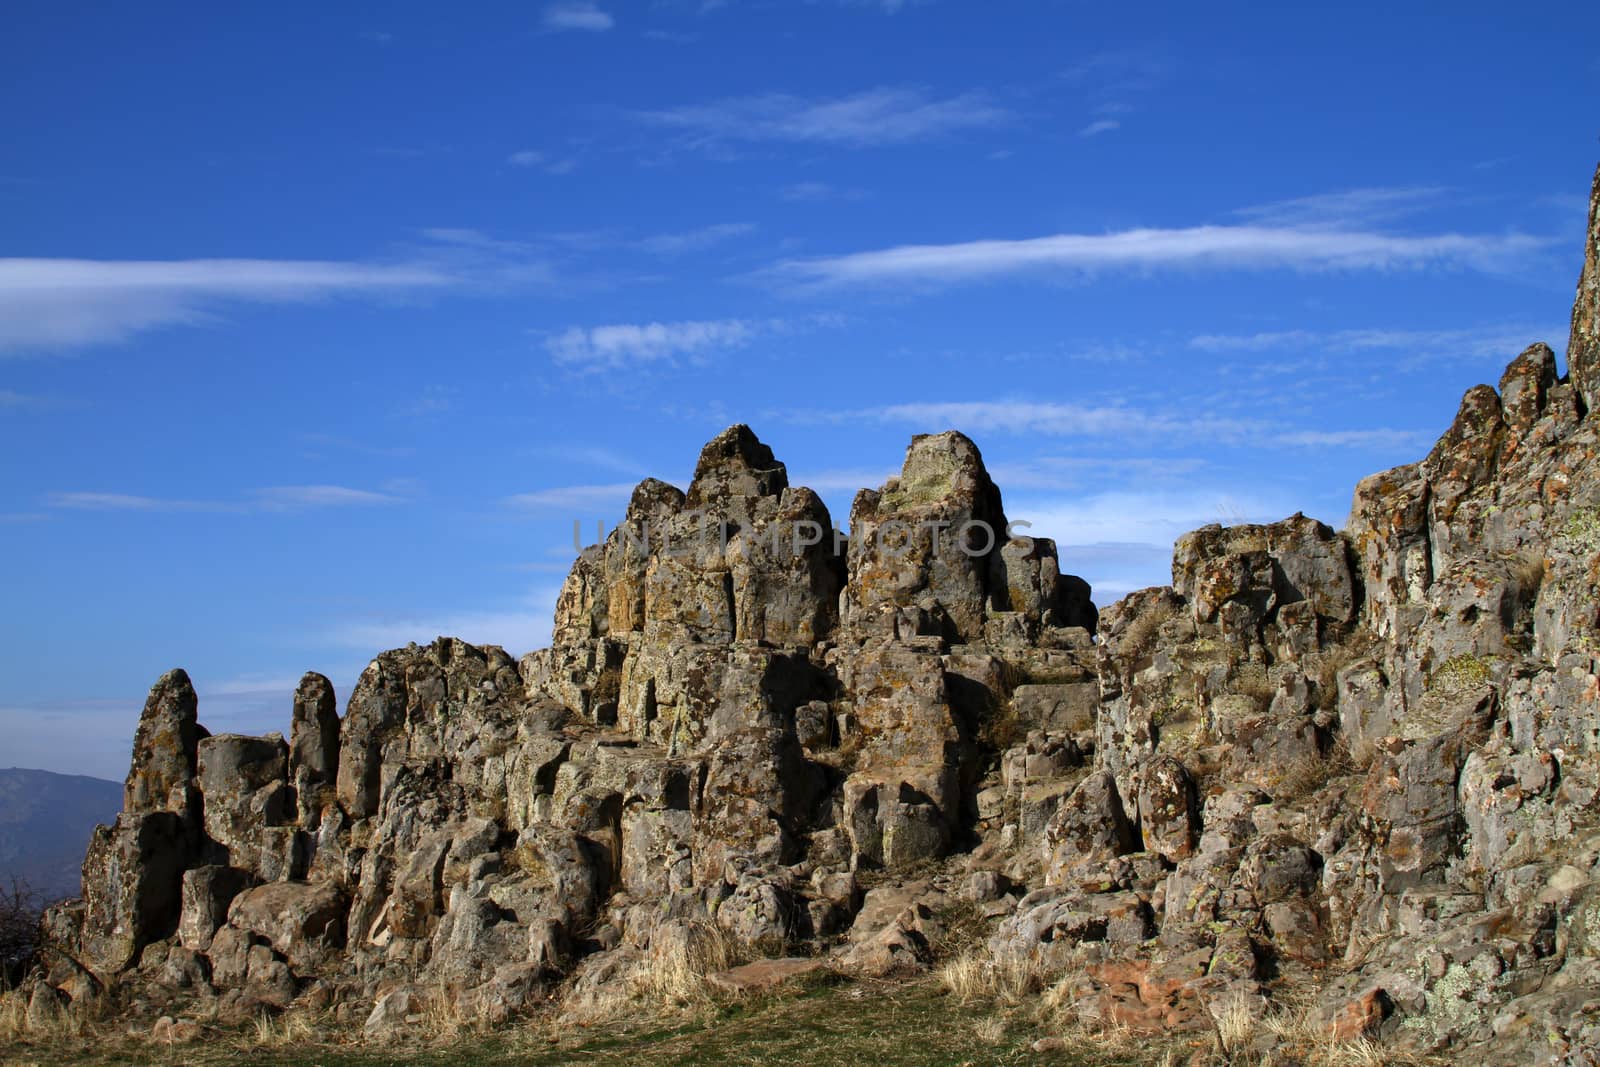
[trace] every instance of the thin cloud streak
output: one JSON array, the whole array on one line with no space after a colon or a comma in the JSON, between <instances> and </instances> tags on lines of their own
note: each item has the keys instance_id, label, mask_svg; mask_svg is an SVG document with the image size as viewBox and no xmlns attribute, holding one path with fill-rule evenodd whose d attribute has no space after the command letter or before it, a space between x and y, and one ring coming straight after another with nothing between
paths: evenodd
<instances>
[{"instance_id":1,"label":"thin cloud streak","mask_svg":"<svg viewBox=\"0 0 1600 1067\"><path fill-rule=\"evenodd\" d=\"M780 262L768 273L810 287L899 283L950 284L1039 272L1090 273L1113 270L1199 269L1392 270L1440 267L1494 270L1549 243L1526 235L1482 236L1461 235L1399 236L1372 232L1307 230L1254 226L1207 226L1173 229L1140 229L1097 235L1064 234L1030 239L977 241L938 245L906 245L875 251Z\"/></svg>"},{"instance_id":2,"label":"thin cloud streak","mask_svg":"<svg viewBox=\"0 0 1600 1067\"><path fill-rule=\"evenodd\" d=\"M615 19L592 2L585 0L573 0L573 2L559 3L547 5L543 11L542 24L548 30L557 32L566 31L604 32L614 28Z\"/></svg>"},{"instance_id":3,"label":"thin cloud streak","mask_svg":"<svg viewBox=\"0 0 1600 1067\"><path fill-rule=\"evenodd\" d=\"M515 508L533 511L566 511L625 505L637 482L599 484L558 487L519 494L506 498L505 503Z\"/></svg>"},{"instance_id":4,"label":"thin cloud streak","mask_svg":"<svg viewBox=\"0 0 1600 1067\"><path fill-rule=\"evenodd\" d=\"M333 628L328 637L334 644L371 651L403 646L410 642L427 643L440 636L456 637L473 644L493 644L517 655L549 644L559 586L534 589L521 603L503 611L444 613L406 617L349 620Z\"/></svg>"},{"instance_id":5,"label":"thin cloud streak","mask_svg":"<svg viewBox=\"0 0 1600 1067\"><path fill-rule=\"evenodd\" d=\"M397 504L403 499L394 495L333 485L300 485L272 487L252 490L243 501L226 501L165 498L115 492L67 491L49 493L46 500L49 507L66 510L104 512L193 512L236 513L289 512L353 506L362 507Z\"/></svg>"},{"instance_id":6,"label":"thin cloud streak","mask_svg":"<svg viewBox=\"0 0 1600 1067\"><path fill-rule=\"evenodd\" d=\"M722 223L684 232L660 234L640 239L636 246L651 255L674 256L705 249L728 240L754 232L758 228L752 223Z\"/></svg>"},{"instance_id":7,"label":"thin cloud streak","mask_svg":"<svg viewBox=\"0 0 1600 1067\"><path fill-rule=\"evenodd\" d=\"M948 426L970 434L1032 435L1120 440L1154 438L1167 439L1198 439L1235 445L1307 447L1386 447L1424 440L1412 431L1388 428L1316 431L1295 431L1270 420L1214 416L1194 416L1135 409L1125 406L1000 400L903 403L839 413L818 413L800 417L823 421L868 420L926 430ZM1030 470L1022 476L1039 482L1038 470Z\"/></svg>"},{"instance_id":8,"label":"thin cloud streak","mask_svg":"<svg viewBox=\"0 0 1600 1067\"><path fill-rule=\"evenodd\" d=\"M104 261L77 259L0 258L0 356L120 341L157 327L206 321L215 306L231 303L287 303L341 296L372 296L448 286L459 280L439 269L423 265L381 265L350 262L234 259L162 261Z\"/></svg>"},{"instance_id":9,"label":"thin cloud streak","mask_svg":"<svg viewBox=\"0 0 1600 1067\"><path fill-rule=\"evenodd\" d=\"M784 142L859 147L917 142L964 131L992 128L1011 122L1012 114L978 92L938 98L919 88L880 87L837 98L815 100L783 93L725 99L711 103L637 112L640 121L685 133L693 143L704 145L725 142Z\"/></svg>"},{"instance_id":10,"label":"thin cloud streak","mask_svg":"<svg viewBox=\"0 0 1600 1067\"><path fill-rule=\"evenodd\" d=\"M1544 329L1509 326L1488 326L1472 329L1421 330L1413 329L1365 328L1330 331L1296 330L1268 331L1251 334L1205 334L1191 337L1189 347L1208 352L1269 352L1312 349L1330 352L1395 351L1423 355L1445 352L1476 357L1510 358L1538 337L1560 338L1566 332L1563 328Z\"/></svg>"},{"instance_id":11,"label":"thin cloud streak","mask_svg":"<svg viewBox=\"0 0 1600 1067\"><path fill-rule=\"evenodd\" d=\"M1369 187L1286 199L1240 209L1233 214L1259 224L1303 228L1326 226L1345 228L1370 225L1413 215L1437 206L1451 190L1438 186L1399 186L1395 187Z\"/></svg>"},{"instance_id":12,"label":"thin cloud streak","mask_svg":"<svg viewBox=\"0 0 1600 1067\"><path fill-rule=\"evenodd\" d=\"M762 333L783 328L781 323L731 319L726 320L633 324L612 324L586 328L574 327L546 341L545 347L557 363L593 370L703 355L709 351L742 347Z\"/></svg>"}]
</instances>

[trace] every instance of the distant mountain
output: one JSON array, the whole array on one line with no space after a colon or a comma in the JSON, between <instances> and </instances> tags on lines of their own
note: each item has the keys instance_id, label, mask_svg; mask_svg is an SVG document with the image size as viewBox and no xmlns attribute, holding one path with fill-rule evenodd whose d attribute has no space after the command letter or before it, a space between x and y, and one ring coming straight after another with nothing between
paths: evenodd
<instances>
[{"instance_id":1,"label":"distant mountain","mask_svg":"<svg viewBox=\"0 0 1600 1067\"><path fill-rule=\"evenodd\" d=\"M31 769L0 769L0 880L8 890L11 877L23 879L36 891L50 899L77 895L85 850L96 823L113 823L122 806L123 786L119 783L86 776L72 776Z\"/></svg>"}]
</instances>

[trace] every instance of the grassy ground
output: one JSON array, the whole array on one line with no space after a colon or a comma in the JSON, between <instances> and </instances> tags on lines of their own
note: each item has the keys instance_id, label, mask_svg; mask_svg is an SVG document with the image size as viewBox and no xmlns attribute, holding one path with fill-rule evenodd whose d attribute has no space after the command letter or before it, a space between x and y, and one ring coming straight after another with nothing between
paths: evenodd
<instances>
[{"instance_id":1,"label":"grassy ground","mask_svg":"<svg viewBox=\"0 0 1600 1067\"><path fill-rule=\"evenodd\" d=\"M382 1065L521 1065L543 1067L572 1064L668 1067L750 1067L805 1064L809 1067L977 1067L981 1065L1054 1064L1064 1067L1107 1067L1151 1061L1153 1057L1119 1058L1102 1049L1033 1053L1029 1045L1043 1035L1030 1012L1003 1013L990 1004L963 1004L932 983L894 984L845 982L721 1004L678 1019L605 1024L591 1032L561 1033L536 1025L489 1035L465 1035L448 1042L366 1049L325 1043L311 1036L254 1042L249 1035L224 1035L185 1046L153 1046L128 1039L53 1042L50 1046L0 1048L0 1064L119 1063L251 1064L332 1067L378 1067Z\"/></svg>"}]
</instances>

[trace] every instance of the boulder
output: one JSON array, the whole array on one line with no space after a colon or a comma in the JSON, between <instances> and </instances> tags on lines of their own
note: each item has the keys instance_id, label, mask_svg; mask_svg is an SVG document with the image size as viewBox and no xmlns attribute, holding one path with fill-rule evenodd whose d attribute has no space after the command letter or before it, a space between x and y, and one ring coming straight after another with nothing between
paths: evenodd
<instances>
[{"instance_id":1,"label":"boulder","mask_svg":"<svg viewBox=\"0 0 1600 1067\"><path fill-rule=\"evenodd\" d=\"M316 884L279 882L246 890L235 898L228 912L229 925L263 939L299 974L309 974L345 945L345 923L349 901L338 887L325 883Z\"/></svg>"}]
</instances>

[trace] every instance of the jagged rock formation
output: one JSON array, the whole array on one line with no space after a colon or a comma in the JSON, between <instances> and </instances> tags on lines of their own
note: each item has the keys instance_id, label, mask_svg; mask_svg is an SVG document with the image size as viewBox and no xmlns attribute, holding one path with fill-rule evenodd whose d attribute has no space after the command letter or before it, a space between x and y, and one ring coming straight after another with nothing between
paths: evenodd
<instances>
[{"instance_id":1,"label":"jagged rock formation","mask_svg":"<svg viewBox=\"0 0 1600 1067\"><path fill-rule=\"evenodd\" d=\"M1171 586L1140 591L1097 613L1085 582L1062 573L1052 542L1015 536L975 444L956 432L913 438L900 476L855 498L848 541L835 537L827 508L743 425L708 443L687 492L650 479L636 488L622 524L578 557L558 599L552 646L522 658L448 639L380 654L364 672L340 720L328 680L309 674L294 695L291 737L206 736L181 670L159 680L141 720L122 816L97 834L84 867L84 899L49 914L48 988L75 1004L127 989L160 1006L210 996L236 1014L342 996L374 1030L406 1018L419 983L443 984L465 1009L499 1019L553 990L579 1001L615 979L652 944L688 939L706 925L774 952L831 954L840 965L882 975L924 967L951 903L964 898L994 921L990 950L1065 974L1080 1013L1143 1030L1206 1028L1221 1004L1267 1005L1286 979L1316 976L1329 1032L1480 1053L1487 1062L1558 1060L1600 1043L1600 1025L1584 1007L1600 998L1600 465L1600 421L1590 414L1600 382L1600 178L1564 379L1543 344L1513 360L1499 386L1470 390L1454 423L1425 460L1363 480L1343 532L1300 515L1270 525L1208 526L1177 542Z\"/></svg>"}]
</instances>

